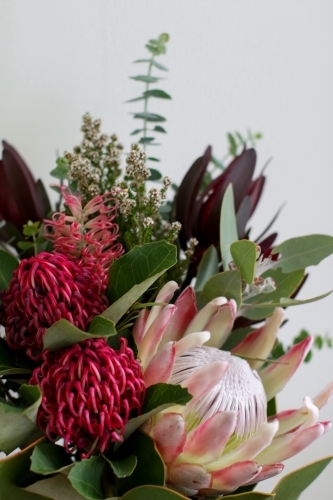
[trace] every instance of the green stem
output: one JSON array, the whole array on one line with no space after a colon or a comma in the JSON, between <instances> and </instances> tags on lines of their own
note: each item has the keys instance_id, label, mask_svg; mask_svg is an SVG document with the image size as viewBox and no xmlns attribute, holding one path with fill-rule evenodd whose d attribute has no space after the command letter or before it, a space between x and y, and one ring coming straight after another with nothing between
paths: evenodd
<instances>
[{"instance_id":1,"label":"green stem","mask_svg":"<svg viewBox=\"0 0 333 500\"><path fill-rule=\"evenodd\" d=\"M151 76L152 66L153 66L154 54L151 58L149 63L147 76L149 77ZM143 128L143 138L146 138L147 134L147 121L148 120L144 119ZM148 97L145 97L144 102L144 113L147 113L148 109ZM149 82L146 82L146 86L145 91L148 91L149 89ZM143 146L144 151L146 151L146 141L145 143L144 141Z\"/></svg>"}]
</instances>

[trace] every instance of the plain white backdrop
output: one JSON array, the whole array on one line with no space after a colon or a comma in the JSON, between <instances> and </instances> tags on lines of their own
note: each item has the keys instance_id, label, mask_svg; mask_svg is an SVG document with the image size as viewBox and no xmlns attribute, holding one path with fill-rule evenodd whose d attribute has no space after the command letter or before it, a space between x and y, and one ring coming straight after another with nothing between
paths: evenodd
<instances>
[{"instance_id":1,"label":"plain white backdrop","mask_svg":"<svg viewBox=\"0 0 333 500\"><path fill-rule=\"evenodd\" d=\"M274 227L279 233L279 242L293 236L314 233L333 234L332 188L333 86L333 2L329 0L130 0L123 1L109 0L0 0L1 40L0 49L1 89L0 136L14 145L24 157L36 176L48 184L51 180L48 174L55 165L56 154L71 148L80 141L81 116L87 111L103 120L103 130L108 133L116 132L128 151L131 140L129 134L137 125L129 113L140 108L124 103L141 92L143 85L128 78L143 70L131 62L146 55L145 42L163 32L171 34L167 54L159 60L170 68L160 86L174 98L169 102L157 102L152 111L166 115L167 135L163 136L157 154L162 160L162 171L178 183L192 162L211 143L216 156L223 157L227 147L225 135L228 131L261 130L265 137L258 145L258 173L268 158L274 157L267 170L268 180L264 195L252 224L254 237L259 234L283 202L288 202ZM305 395L313 396L333 378L333 349L314 353L312 363L302 366L279 397L279 409L299 407ZM333 295L320 302L287 310L288 324L283 328L282 337L286 343L304 327L314 334L328 332L333 338ZM309 269L310 277L299 298L315 296L333 288L333 258L328 258L317 267ZM326 455L333 454L333 431L294 458L286 462L286 471ZM333 485L332 464L301 498L330 500ZM333 419L333 403L321 411L322 420ZM260 484L261 491L270 491L278 478Z\"/></svg>"}]
</instances>

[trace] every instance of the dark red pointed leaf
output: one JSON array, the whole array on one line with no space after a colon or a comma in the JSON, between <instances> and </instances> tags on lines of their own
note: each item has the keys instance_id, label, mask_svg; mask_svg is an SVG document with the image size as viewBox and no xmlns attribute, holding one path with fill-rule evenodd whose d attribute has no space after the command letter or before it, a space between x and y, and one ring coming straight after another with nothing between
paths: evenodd
<instances>
[{"instance_id":1,"label":"dark red pointed leaf","mask_svg":"<svg viewBox=\"0 0 333 500\"><path fill-rule=\"evenodd\" d=\"M45 189L44 185L40 179L38 179L36 183L36 188L40 205L42 210L43 218L45 218L48 216L52 209L47 193Z\"/></svg>"},{"instance_id":2,"label":"dark red pointed leaf","mask_svg":"<svg viewBox=\"0 0 333 500\"><path fill-rule=\"evenodd\" d=\"M260 247L261 247L261 251L264 256L264 257L268 257L270 254L273 247L273 244L277 237L277 233L275 232L270 235L263 240L259 242L257 242ZM271 257L275 260L276 260L276 256L274 255Z\"/></svg>"},{"instance_id":3,"label":"dark red pointed leaf","mask_svg":"<svg viewBox=\"0 0 333 500\"><path fill-rule=\"evenodd\" d=\"M17 205L14 197L10 195L9 188L8 190L9 180L3 162L4 161L0 161L0 213L2 218L7 221L12 221L15 223L21 221L21 215Z\"/></svg>"},{"instance_id":4,"label":"dark red pointed leaf","mask_svg":"<svg viewBox=\"0 0 333 500\"><path fill-rule=\"evenodd\" d=\"M256 180L252 181L250 185L247 193L251 198L251 211L250 216L253 213L258 203L262 193L266 179L264 175L260 175Z\"/></svg>"},{"instance_id":5,"label":"dark red pointed leaf","mask_svg":"<svg viewBox=\"0 0 333 500\"><path fill-rule=\"evenodd\" d=\"M186 249L186 242L193 236L192 231L193 211L201 184L205 173L211 158L211 147L209 146L202 157L198 158L192 165L186 174L179 187L176 200L176 218L182 225L182 229L179 236L179 239L183 249Z\"/></svg>"},{"instance_id":6,"label":"dark red pointed leaf","mask_svg":"<svg viewBox=\"0 0 333 500\"><path fill-rule=\"evenodd\" d=\"M6 180L6 199L12 198L15 199L20 215L20 219L12 220L12 218L8 219L15 223L16 225L21 226L29 220L36 221L42 219L42 212L37 193L36 184L30 171L25 162L14 148L3 140L3 158L2 162Z\"/></svg>"}]
</instances>

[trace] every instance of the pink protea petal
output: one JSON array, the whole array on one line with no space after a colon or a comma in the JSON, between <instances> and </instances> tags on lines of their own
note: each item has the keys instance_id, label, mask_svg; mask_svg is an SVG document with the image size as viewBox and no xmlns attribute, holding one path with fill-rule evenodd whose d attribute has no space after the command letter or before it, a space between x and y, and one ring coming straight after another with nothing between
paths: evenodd
<instances>
[{"instance_id":1,"label":"pink protea petal","mask_svg":"<svg viewBox=\"0 0 333 500\"><path fill-rule=\"evenodd\" d=\"M190 411L192 406L216 385L220 382L221 378L223 377L229 366L229 362L223 362L217 361L203 367L194 372L182 383L182 387L187 388L190 394L193 396L191 400L186 406L186 410Z\"/></svg>"},{"instance_id":2,"label":"pink protea petal","mask_svg":"<svg viewBox=\"0 0 333 500\"><path fill-rule=\"evenodd\" d=\"M276 464L265 465L261 467L261 470L257 476L246 483L243 485L249 485L274 477L279 474L281 473L284 468L284 465L280 463L276 463Z\"/></svg>"},{"instance_id":3,"label":"pink protea petal","mask_svg":"<svg viewBox=\"0 0 333 500\"><path fill-rule=\"evenodd\" d=\"M188 335L190 333L204 330L208 329L205 326L221 306L225 305L228 301L225 297L217 297L203 307L197 314L193 319L187 329L184 335Z\"/></svg>"},{"instance_id":4,"label":"pink protea petal","mask_svg":"<svg viewBox=\"0 0 333 500\"><path fill-rule=\"evenodd\" d=\"M162 340L162 344L171 341L177 341L182 338L188 326L196 315L197 313L196 300L195 293L192 287L187 287L181 294L176 301L175 305L177 309L168 326L166 330Z\"/></svg>"},{"instance_id":5,"label":"pink protea petal","mask_svg":"<svg viewBox=\"0 0 333 500\"><path fill-rule=\"evenodd\" d=\"M234 449L220 458L206 465L207 471L215 471L234 464L238 462L255 459L257 460L257 456L261 451L266 449L271 443L278 429L278 421L273 421L275 422L262 424L255 434L247 439ZM280 461L279 459L268 462L257 461L262 465L265 463L272 463Z\"/></svg>"},{"instance_id":6,"label":"pink protea petal","mask_svg":"<svg viewBox=\"0 0 333 500\"><path fill-rule=\"evenodd\" d=\"M212 482L212 488L222 493L232 492L245 483L252 481L257 477L261 470L261 467L254 461L249 460L235 463L225 468L211 472Z\"/></svg>"},{"instance_id":7,"label":"pink protea petal","mask_svg":"<svg viewBox=\"0 0 333 500\"><path fill-rule=\"evenodd\" d=\"M326 405L329 400L333 397L333 382L330 382L318 395L313 398L313 403L320 409L325 405Z\"/></svg>"},{"instance_id":8,"label":"pink protea petal","mask_svg":"<svg viewBox=\"0 0 333 500\"><path fill-rule=\"evenodd\" d=\"M198 464L186 463L179 463L171 466L168 470L168 481L184 488L192 489L197 491L211 487L211 475L206 471L204 467Z\"/></svg>"},{"instance_id":9,"label":"pink protea petal","mask_svg":"<svg viewBox=\"0 0 333 500\"><path fill-rule=\"evenodd\" d=\"M277 433L275 437L289 432L299 428L301 426L304 428L309 427L317 423L319 416L319 410L313 403L309 397L304 398L303 406L296 410L291 410L285 411L271 417L270 417L269 421L277 419L279 423L279 428Z\"/></svg>"},{"instance_id":10,"label":"pink protea petal","mask_svg":"<svg viewBox=\"0 0 333 500\"><path fill-rule=\"evenodd\" d=\"M306 356L311 347L314 339L310 336L299 343L295 345L285 354L277 359L278 363L272 363L258 372L264 386L268 401L281 391L285 385L295 372Z\"/></svg>"},{"instance_id":11,"label":"pink protea petal","mask_svg":"<svg viewBox=\"0 0 333 500\"><path fill-rule=\"evenodd\" d=\"M149 363L144 373L144 380L147 387L154 384L161 383L166 383L169 381L172 371L176 354L176 350L174 345L172 343L168 343L159 351L155 354Z\"/></svg>"},{"instance_id":12,"label":"pink protea petal","mask_svg":"<svg viewBox=\"0 0 333 500\"><path fill-rule=\"evenodd\" d=\"M161 303L169 303L169 302L173 296L175 291L179 288L177 283L174 281L168 281L162 288L159 292L154 302ZM159 315L161 311L164 306L153 306L150 312L146 327L147 330Z\"/></svg>"},{"instance_id":13,"label":"pink protea petal","mask_svg":"<svg viewBox=\"0 0 333 500\"><path fill-rule=\"evenodd\" d=\"M163 414L158 422L152 428L151 434L162 457L165 463L168 464L176 460L183 450L186 439L186 424L181 414L172 412Z\"/></svg>"},{"instance_id":14,"label":"pink protea petal","mask_svg":"<svg viewBox=\"0 0 333 500\"><path fill-rule=\"evenodd\" d=\"M176 356L179 356L185 352L189 349L193 347L201 347L204 343L208 341L210 337L210 333L206 331L200 332L195 332L188 335L179 340L175 345L176 352Z\"/></svg>"},{"instance_id":15,"label":"pink protea petal","mask_svg":"<svg viewBox=\"0 0 333 500\"><path fill-rule=\"evenodd\" d=\"M204 421L188 433L184 450L177 460L179 461L191 463L196 462L203 464L210 462L219 457L222 453L225 446L235 429L237 420L237 412L231 411L225 411L223 412L218 412L208 419Z\"/></svg>"},{"instance_id":16,"label":"pink protea petal","mask_svg":"<svg viewBox=\"0 0 333 500\"><path fill-rule=\"evenodd\" d=\"M206 323L205 329L210 332L210 339L205 345L218 348L221 348L224 343L227 339L233 327L236 315L237 310L237 306L235 301L232 299L225 304L226 305L221 306L211 319Z\"/></svg>"},{"instance_id":17,"label":"pink protea petal","mask_svg":"<svg viewBox=\"0 0 333 500\"><path fill-rule=\"evenodd\" d=\"M171 318L175 311L175 305L166 305L161 311L159 315L147 330L145 335L142 341L138 351L138 357L141 361L142 366L144 370L148 365L150 361L157 351L162 338L165 331L169 323Z\"/></svg>"},{"instance_id":18,"label":"pink protea petal","mask_svg":"<svg viewBox=\"0 0 333 500\"><path fill-rule=\"evenodd\" d=\"M284 434L273 439L272 443L255 457L260 465L266 465L283 461L295 455L300 452L321 436L325 431L325 425L318 423L313 426L293 433Z\"/></svg>"},{"instance_id":19,"label":"pink protea petal","mask_svg":"<svg viewBox=\"0 0 333 500\"><path fill-rule=\"evenodd\" d=\"M257 358L266 359L271 352L275 342L279 328L283 320L284 312L283 308L276 308L273 313L266 321L264 326L255 330L255 331L250 334L231 351L233 354L240 355L245 355L249 358ZM248 359L248 363L250 364L251 368L257 370L261 368L264 363L264 361Z\"/></svg>"},{"instance_id":20,"label":"pink protea petal","mask_svg":"<svg viewBox=\"0 0 333 500\"><path fill-rule=\"evenodd\" d=\"M140 346L146 331L146 326L147 322L150 312L148 309L142 309L139 314L139 315L134 324L133 331L132 331L135 342L138 348Z\"/></svg>"}]
</instances>

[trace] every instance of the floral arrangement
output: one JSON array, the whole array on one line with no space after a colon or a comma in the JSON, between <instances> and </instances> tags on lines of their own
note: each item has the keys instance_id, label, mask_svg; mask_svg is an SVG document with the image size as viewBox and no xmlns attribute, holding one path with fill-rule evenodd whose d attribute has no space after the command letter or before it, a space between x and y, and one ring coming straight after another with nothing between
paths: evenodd
<instances>
[{"instance_id":1,"label":"floral arrangement","mask_svg":"<svg viewBox=\"0 0 333 500\"><path fill-rule=\"evenodd\" d=\"M302 450L329 430L331 423L320 421L320 410L333 395L332 381L313 398L306 396L299 408L278 412L275 398L310 352L314 339L305 332L286 350L278 339L286 308L315 301L328 295L302 300L295 298L306 277L307 269L333 253L333 236L309 235L290 239L274 247L276 233L266 236L270 226L253 242L247 224L259 201L266 180L263 174L254 179L256 153L249 143L260 139L261 134L228 134L230 150L222 162L213 157L210 147L195 161L178 187L149 164L159 159L147 155L145 149L155 144L154 134L164 134L163 117L147 110L153 98L169 99L167 92L149 87L158 81L151 70L167 70L155 58L165 53L168 36L164 34L146 45L151 58L138 61L148 64L148 74L133 77L147 86L142 95L134 100L144 104L144 111L133 113L144 124L132 134L141 136L126 156L125 170L121 166L123 149L116 136L101 133L101 122L86 114L83 118L83 141L73 152L65 152L52 172L59 198L54 212L41 181L36 182L20 154L5 141L0 170L0 318L3 328L0 340L0 430L0 497L9 500L67 499L172 500L189 498L258 499L270 498L295 500L333 458L325 458L284 477L271 493L252 492L257 483L281 473L284 461Z\"/></svg>"}]
</instances>

